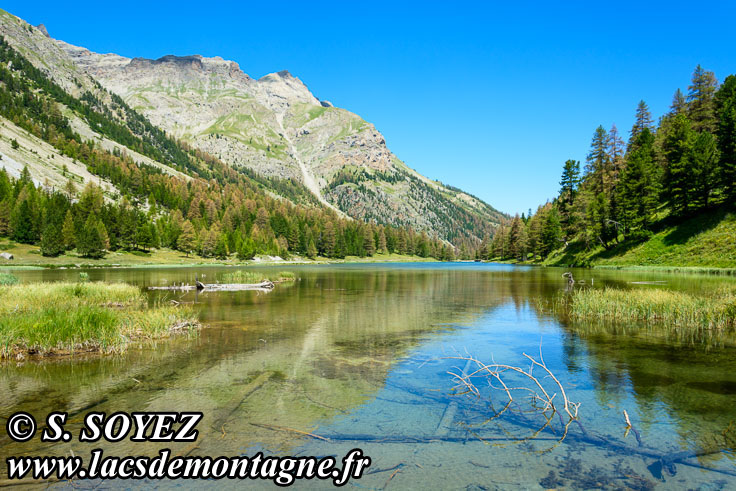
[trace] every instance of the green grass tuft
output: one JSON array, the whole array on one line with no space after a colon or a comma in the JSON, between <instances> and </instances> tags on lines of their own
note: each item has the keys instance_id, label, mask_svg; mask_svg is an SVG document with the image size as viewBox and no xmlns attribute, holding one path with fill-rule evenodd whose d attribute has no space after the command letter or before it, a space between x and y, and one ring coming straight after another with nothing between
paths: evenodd
<instances>
[{"instance_id":1,"label":"green grass tuft","mask_svg":"<svg viewBox=\"0 0 736 491\"><path fill-rule=\"evenodd\" d=\"M572 320L598 320L620 322L642 322L650 324L661 324L671 328L683 328L701 330L733 330L736 326L736 290L727 288L722 288L707 295L700 296L682 292L658 289L634 289L630 290L614 288L592 289L576 289L572 293L560 296L555 309L565 314Z\"/></svg>"},{"instance_id":2,"label":"green grass tuft","mask_svg":"<svg viewBox=\"0 0 736 491\"><path fill-rule=\"evenodd\" d=\"M293 272L283 271L268 275L260 271L237 270L232 272L226 273L220 278L223 283L235 283L256 284L268 280L275 282L280 282L295 281L296 277Z\"/></svg>"},{"instance_id":3,"label":"green grass tuft","mask_svg":"<svg viewBox=\"0 0 736 491\"><path fill-rule=\"evenodd\" d=\"M146 298L138 287L120 283L113 284L99 283L35 283L0 287L0 360L17 352L42 353L62 353L82 350L108 352L123 351L131 340L164 337L170 334L172 328L192 327L198 325L193 310L190 306L164 306L148 307Z\"/></svg>"},{"instance_id":4,"label":"green grass tuft","mask_svg":"<svg viewBox=\"0 0 736 491\"><path fill-rule=\"evenodd\" d=\"M0 273L0 286L6 286L13 285L18 283L18 278L15 276L11 274L7 273Z\"/></svg>"}]
</instances>

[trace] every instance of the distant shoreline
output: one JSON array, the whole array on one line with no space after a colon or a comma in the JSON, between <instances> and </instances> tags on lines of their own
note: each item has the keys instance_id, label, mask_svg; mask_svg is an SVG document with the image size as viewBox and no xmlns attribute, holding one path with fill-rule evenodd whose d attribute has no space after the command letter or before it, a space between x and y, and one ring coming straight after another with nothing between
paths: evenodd
<instances>
[{"instance_id":1,"label":"distant shoreline","mask_svg":"<svg viewBox=\"0 0 736 491\"><path fill-rule=\"evenodd\" d=\"M187 257L180 252L167 249L158 249L148 253L136 252L111 252L101 259L90 259L67 254L56 257L47 257L41 256L37 246L31 246L23 244L12 244L10 248L5 244L0 244L0 252L8 252L16 257L12 260L0 259L0 270L65 269L126 268L185 267L230 266L236 267L251 266L283 266L322 264L356 264L412 262L428 262L439 261L438 259L396 254L378 254L368 257L349 256L342 259L318 257L313 260L302 257L297 257L281 260L264 259L243 261L235 259L224 260L194 256Z\"/></svg>"}]
</instances>

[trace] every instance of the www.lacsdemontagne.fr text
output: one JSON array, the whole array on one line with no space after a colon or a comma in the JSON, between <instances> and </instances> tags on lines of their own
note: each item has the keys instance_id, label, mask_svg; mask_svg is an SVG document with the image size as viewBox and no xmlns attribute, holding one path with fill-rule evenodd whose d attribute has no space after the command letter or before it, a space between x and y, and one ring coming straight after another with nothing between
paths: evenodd
<instances>
[{"instance_id":1,"label":"www.lacsdemontagne.fr text","mask_svg":"<svg viewBox=\"0 0 736 491\"><path fill-rule=\"evenodd\" d=\"M229 457L171 456L171 451L165 448L155 457L128 457L104 456L101 449L95 449L90 454L89 466L85 466L82 458L78 456L56 457L7 457L8 478L13 479L31 478L43 480L54 479L147 479L151 480L170 479L230 479L269 480L280 486L288 486L300 479L310 479L331 480L335 486L342 486L352 478L360 478L371 462L370 458L363 456L361 449L353 449L341 460L342 466L338 466L335 457L286 457L264 456L261 452L251 456Z\"/></svg>"},{"instance_id":2,"label":"www.lacsdemontagne.fr text","mask_svg":"<svg viewBox=\"0 0 736 491\"><path fill-rule=\"evenodd\" d=\"M359 448L352 449L339 462L335 456L311 457L267 456L260 452L252 456L174 456L169 448L162 448L157 456L105 456L101 447L91 450L87 465L82 457L76 455L66 456L30 456L6 458L8 479L64 480L87 479L133 479L138 480L193 479L269 480L280 486L288 486L301 479L331 480L334 486L343 486L351 479L359 479L372 462ZM85 415L84 424L78 435L79 443L95 443L101 440L113 443L126 439L137 442L195 442L200 432L195 428L204 415L199 412L139 412L135 413L117 412L110 415L103 412L90 412ZM27 442L36 435L38 426L34 417L26 412L17 412L7 419L6 430L9 437L17 443ZM74 435L64 428L68 415L64 412L53 412L46 416L46 425L41 432L41 442L69 442Z\"/></svg>"}]
</instances>

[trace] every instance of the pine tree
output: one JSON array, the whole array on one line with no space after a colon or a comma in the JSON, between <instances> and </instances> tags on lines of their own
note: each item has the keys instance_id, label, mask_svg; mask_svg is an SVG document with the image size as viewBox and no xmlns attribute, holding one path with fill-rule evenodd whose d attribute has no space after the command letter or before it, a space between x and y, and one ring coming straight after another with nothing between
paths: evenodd
<instances>
[{"instance_id":1,"label":"pine tree","mask_svg":"<svg viewBox=\"0 0 736 491\"><path fill-rule=\"evenodd\" d=\"M537 260L537 256L542 257L543 250L542 249L542 234L544 215L542 207L540 206L535 214L533 214L529 220L527 229L528 243L528 250L533 254L533 260Z\"/></svg>"},{"instance_id":2,"label":"pine tree","mask_svg":"<svg viewBox=\"0 0 736 491\"><path fill-rule=\"evenodd\" d=\"M99 233L98 221L93 214L90 214L81 230L76 238L77 250L81 256L91 258L100 258L104 257L104 245L100 236Z\"/></svg>"},{"instance_id":3,"label":"pine tree","mask_svg":"<svg viewBox=\"0 0 736 491\"><path fill-rule=\"evenodd\" d=\"M673 119L663 142L663 151L666 162L664 181L665 181L665 196L676 215L683 215L688 211L691 194L692 173L689 159L694 138L694 134L689 121L684 114L676 114Z\"/></svg>"},{"instance_id":4,"label":"pine tree","mask_svg":"<svg viewBox=\"0 0 736 491\"><path fill-rule=\"evenodd\" d=\"M688 160L690 167L689 173L693 174L690 184L692 191L692 199L696 204L696 208L707 208L710 203L710 197L718 183L718 177L717 173L719 158L719 153L717 148L716 139L710 132L703 132L698 134L693 143Z\"/></svg>"},{"instance_id":5,"label":"pine tree","mask_svg":"<svg viewBox=\"0 0 736 491\"><path fill-rule=\"evenodd\" d=\"M517 214L512 221L509 230L509 256L517 260L525 260L527 243L525 226L521 220L518 214Z\"/></svg>"},{"instance_id":6,"label":"pine tree","mask_svg":"<svg viewBox=\"0 0 736 491\"><path fill-rule=\"evenodd\" d=\"M715 108L718 120L717 133L717 141L720 154L718 174L720 175L720 182L730 200L736 200L736 76L729 75L715 96Z\"/></svg>"},{"instance_id":7,"label":"pine tree","mask_svg":"<svg viewBox=\"0 0 736 491\"><path fill-rule=\"evenodd\" d=\"M311 237L308 241L307 251L306 253L308 258L314 260L317 256L318 251L317 250L313 239Z\"/></svg>"},{"instance_id":8,"label":"pine tree","mask_svg":"<svg viewBox=\"0 0 736 491\"><path fill-rule=\"evenodd\" d=\"M502 260L506 258L507 252L507 244L508 228L506 223L502 221L498 226L495 231L492 243L493 256L498 258Z\"/></svg>"},{"instance_id":9,"label":"pine tree","mask_svg":"<svg viewBox=\"0 0 736 491\"><path fill-rule=\"evenodd\" d=\"M629 142L627 149L627 153L635 150L635 146L639 136L645 129L653 130L653 121L648 106L645 101L641 100L638 104L635 116L635 121L630 132Z\"/></svg>"},{"instance_id":10,"label":"pine tree","mask_svg":"<svg viewBox=\"0 0 736 491\"><path fill-rule=\"evenodd\" d=\"M81 215L85 220L90 214L94 214L96 217L100 216L104 200L102 189L91 181L86 185L81 194L77 205Z\"/></svg>"},{"instance_id":11,"label":"pine tree","mask_svg":"<svg viewBox=\"0 0 736 491\"><path fill-rule=\"evenodd\" d=\"M546 217L542 230L542 237L543 251L542 256L546 256L561 245L562 231L557 209L553 207L551 207Z\"/></svg>"},{"instance_id":12,"label":"pine tree","mask_svg":"<svg viewBox=\"0 0 736 491\"><path fill-rule=\"evenodd\" d=\"M66 250L74 249L76 243L75 236L76 238L75 226L73 216L70 208L66 213L61 232L63 244Z\"/></svg>"},{"instance_id":13,"label":"pine tree","mask_svg":"<svg viewBox=\"0 0 736 491\"><path fill-rule=\"evenodd\" d=\"M62 225L57 221L50 221L43 230L41 240L41 255L48 257L55 257L64 252L64 245L62 235Z\"/></svg>"},{"instance_id":14,"label":"pine tree","mask_svg":"<svg viewBox=\"0 0 736 491\"><path fill-rule=\"evenodd\" d=\"M238 258L241 260L250 260L254 258L256 253L256 246L252 239L246 237L241 244L238 253Z\"/></svg>"},{"instance_id":15,"label":"pine tree","mask_svg":"<svg viewBox=\"0 0 736 491\"><path fill-rule=\"evenodd\" d=\"M607 188L607 175L610 162L608 150L609 144L609 136L605 129L600 125L595 132L591 144L591 149L587 157L585 172L585 179L594 195L605 192Z\"/></svg>"},{"instance_id":16,"label":"pine tree","mask_svg":"<svg viewBox=\"0 0 736 491\"><path fill-rule=\"evenodd\" d=\"M219 259L227 259L229 252L226 236L224 233L220 233L218 240L217 238L217 243L214 250L214 256Z\"/></svg>"},{"instance_id":17,"label":"pine tree","mask_svg":"<svg viewBox=\"0 0 736 491\"><path fill-rule=\"evenodd\" d=\"M618 180L621 169L622 171L624 151L624 143L618 132L616 125L614 124L608 134L608 160L610 165L609 176L609 188L614 188ZM608 190L610 193L611 189Z\"/></svg>"},{"instance_id":18,"label":"pine tree","mask_svg":"<svg viewBox=\"0 0 736 491\"><path fill-rule=\"evenodd\" d=\"M0 201L0 236L8 236L11 229L10 223L11 221L11 214L12 202L10 197Z\"/></svg>"},{"instance_id":19,"label":"pine tree","mask_svg":"<svg viewBox=\"0 0 736 491\"><path fill-rule=\"evenodd\" d=\"M152 246L153 240L150 229L147 223L143 222L138 225L136 236L136 245L146 251Z\"/></svg>"},{"instance_id":20,"label":"pine tree","mask_svg":"<svg viewBox=\"0 0 736 491\"><path fill-rule=\"evenodd\" d=\"M674 116L679 114L683 114L687 109L687 103L685 97L680 89L678 88L673 96L672 102L670 108L670 114Z\"/></svg>"},{"instance_id":21,"label":"pine tree","mask_svg":"<svg viewBox=\"0 0 736 491\"><path fill-rule=\"evenodd\" d=\"M99 235L103 250L107 251L110 250L110 242L108 233L104 223L100 220L97 221L98 235Z\"/></svg>"},{"instance_id":22,"label":"pine tree","mask_svg":"<svg viewBox=\"0 0 736 491\"><path fill-rule=\"evenodd\" d=\"M718 87L718 82L713 72L705 70L699 64L693 73L691 85L688 88L688 95L687 99L688 109L688 116L692 124L692 129L697 132L707 131L708 132L714 132L716 127L716 122L714 108L714 96Z\"/></svg>"},{"instance_id":23,"label":"pine tree","mask_svg":"<svg viewBox=\"0 0 736 491\"><path fill-rule=\"evenodd\" d=\"M569 158L564 164L562 176L560 182L561 186L558 203L564 235L568 238L574 235L575 225L575 219L573 211L574 204L580 182L580 162Z\"/></svg>"},{"instance_id":24,"label":"pine tree","mask_svg":"<svg viewBox=\"0 0 736 491\"><path fill-rule=\"evenodd\" d=\"M19 202L16 202L16 206L14 212L11 216L12 238L19 243L32 244L36 242L35 226L33 213L28 199L23 199L19 198Z\"/></svg>"},{"instance_id":25,"label":"pine tree","mask_svg":"<svg viewBox=\"0 0 736 491\"><path fill-rule=\"evenodd\" d=\"M121 206L120 219L120 229L119 233L120 237L120 241L126 248L130 249L134 248L136 244L137 224L138 219L136 209L128 208L125 204Z\"/></svg>"},{"instance_id":26,"label":"pine tree","mask_svg":"<svg viewBox=\"0 0 736 491\"><path fill-rule=\"evenodd\" d=\"M624 233L630 229L647 228L651 223L651 219L658 204L660 188L660 170L655 161L654 148L654 136L649 128L645 127L630 144L632 150L627 154L626 165L622 174L619 189L619 200L620 213L616 218L621 221L624 226Z\"/></svg>"}]
</instances>

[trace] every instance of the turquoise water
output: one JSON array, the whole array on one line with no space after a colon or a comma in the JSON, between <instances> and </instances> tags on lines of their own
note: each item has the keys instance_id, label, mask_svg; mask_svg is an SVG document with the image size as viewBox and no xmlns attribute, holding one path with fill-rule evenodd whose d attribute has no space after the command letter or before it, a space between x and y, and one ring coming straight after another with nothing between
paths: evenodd
<instances>
[{"instance_id":1,"label":"turquoise water","mask_svg":"<svg viewBox=\"0 0 736 491\"><path fill-rule=\"evenodd\" d=\"M630 325L602 326L567 325L539 307L565 289L560 270L479 264L416 264L396 265L284 266L261 271L294 271L300 280L277 286L273 293L243 292L191 293L150 292L151 302L175 300L194 303L207 327L199 334L136 347L121 355L40 363L7 363L0 368L0 416L24 409L38 418L53 410L69 410L72 430L86 411L200 410L205 414L196 448L181 443L171 451L189 455L251 455L259 450L276 455L343 455L358 446L373 460L367 474L347 486L370 489L538 489L542 488L721 489L736 488L736 471L732 450L736 434L729 425L736 420L736 347L730 334L695 338ZM483 362L530 368L524 352L540 360L540 350L547 367L558 378L571 402L579 403L579 419L565 427L570 418L533 408L527 393L517 392L508 410L494 418L508 400L496 381L491 387L486 376L472 379L479 393L460 395L451 372L462 373L469 355ZM581 270L573 272L588 285L706 290L734 280L709 277ZM125 281L144 286L193 281L195 273L211 283L233 268L163 269L90 269L90 280ZM0 456L42 453L88 455L91 447L75 442L62 444L12 443L2 436ZM107 455L156 454L160 446L122 442L101 445ZM76 279L78 270L19 271L21 281ZM537 367L533 372L561 407L560 389ZM514 386L530 381L504 372L503 379ZM329 487L326 482L298 482L295 487ZM206 483L172 482L165 485L198 487ZM623 410L629 414L634 429L627 431ZM241 485L233 482L207 482L216 487ZM664 281L655 285L636 285L641 281ZM100 483L80 482L74 485L92 487ZM131 482L104 484L127 487Z\"/></svg>"}]
</instances>

